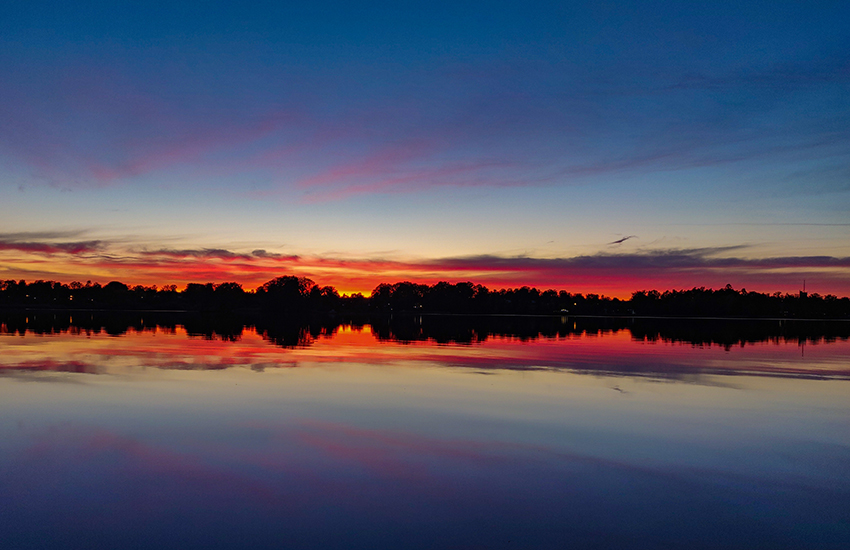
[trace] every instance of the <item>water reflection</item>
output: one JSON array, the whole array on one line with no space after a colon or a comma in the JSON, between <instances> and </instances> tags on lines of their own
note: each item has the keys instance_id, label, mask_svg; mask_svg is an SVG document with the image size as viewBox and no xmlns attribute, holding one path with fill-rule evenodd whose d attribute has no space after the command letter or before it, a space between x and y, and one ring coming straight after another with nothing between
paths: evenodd
<instances>
[{"instance_id":1,"label":"water reflection","mask_svg":"<svg viewBox=\"0 0 850 550\"><path fill-rule=\"evenodd\" d=\"M148 313L144 314L41 314L6 316L0 324L0 336L15 337L26 343L46 343L33 337L51 336L53 345L49 350L43 345L22 345L8 348L0 360L0 368L74 372L99 372L123 358L144 359L144 364L161 368L206 370L245 366L258 370L296 365L301 361L335 362L343 359L385 364L395 362L420 362L488 371L499 370L558 370L617 376L645 376L680 379L709 374L748 374L803 378L849 378L850 366L846 360L850 351L850 323L844 322L636 319L430 316L371 319L369 323L326 319L301 322L267 319L245 324L234 318ZM120 342L110 342L107 337L119 337ZM701 355L688 348L705 350Z\"/></svg>"},{"instance_id":2,"label":"water reflection","mask_svg":"<svg viewBox=\"0 0 850 550\"><path fill-rule=\"evenodd\" d=\"M330 317L308 320L261 317L242 318L232 315L224 315L163 312L65 312L36 311L32 312L0 312L0 334L105 334L118 336L131 332L157 331L172 332L182 326L189 335L237 342L245 329L252 329L276 345L290 347L309 345L318 338L332 335L344 326L361 328L368 325L379 340L405 342L431 341L442 344L461 344L482 343L493 337L508 337L526 341L592 334L608 334L626 331L636 340L678 342L698 345L720 345L728 348L764 342L790 342L825 343L850 339L850 322L844 321L636 318L559 317L507 315L499 316L455 316L441 315L378 317L354 320Z\"/></svg>"},{"instance_id":3,"label":"water reflection","mask_svg":"<svg viewBox=\"0 0 850 550\"><path fill-rule=\"evenodd\" d=\"M404 318L360 323L327 321L298 324L144 315L46 318L40 313L27 319L5 316L0 327L0 529L4 548L401 548L847 548L850 540L850 345L844 324L739 324L717 321L687 326L683 321L520 318Z\"/></svg>"}]
</instances>

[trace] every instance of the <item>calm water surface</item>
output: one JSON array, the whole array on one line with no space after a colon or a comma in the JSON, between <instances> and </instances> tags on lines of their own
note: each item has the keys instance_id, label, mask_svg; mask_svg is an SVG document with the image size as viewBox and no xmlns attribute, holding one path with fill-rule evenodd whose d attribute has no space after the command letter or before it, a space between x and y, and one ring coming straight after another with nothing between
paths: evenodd
<instances>
[{"instance_id":1,"label":"calm water surface","mask_svg":"<svg viewBox=\"0 0 850 550\"><path fill-rule=\"evenodd\" d=\"M283 338L258 325L221 335L194 336L181 324L109 332L71 326L40 332L8 324L0 326L0 548L850 548L850 342L847 338L771 337L729 340L730 330L753 331L739 322L723 329L721 338L659 337L629 326L583 329L581 320L562 319L560 332L460 330L463 337L432 337L426 332L344 324Z\"/></svg>"}]
</instances>

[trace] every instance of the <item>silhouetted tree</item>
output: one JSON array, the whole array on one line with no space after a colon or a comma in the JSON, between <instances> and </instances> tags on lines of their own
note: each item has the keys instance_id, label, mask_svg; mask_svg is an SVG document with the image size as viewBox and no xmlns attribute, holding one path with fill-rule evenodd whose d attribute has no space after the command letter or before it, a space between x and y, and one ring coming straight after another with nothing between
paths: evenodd
<instances>
[{"instance_id":1,"label":"silhouetted tree","mask_svg":"<svg viewBox=\"0 0 850 550\"><path fill-rule=\"evenodd\" d=\"M528 286L495 290L468 282L453 283L442 281L430 286L407 281L379 284L368 299L360 294L343 298L333 286L318 286L308 278L286 275L268 281L253 292L246 292L238 282L190 284L180 293L175 285L130 287L116 280L102 286L97 283L75 281L69 284L40 280L31 282L10 280L0 282L0 306L8 308L53 309L126 309L130 310L181 309L212 312L258 310L277 315L298 315L333 312L350 314L371 312L492 314L685 316L706 317L850 318L850 298L816 294L770 294L737 290L729 285L719 289L695 288L688 290L638 290L626 301L595 294L572 294L566 291L542 290Z\"/></svg>"}]
</instances>

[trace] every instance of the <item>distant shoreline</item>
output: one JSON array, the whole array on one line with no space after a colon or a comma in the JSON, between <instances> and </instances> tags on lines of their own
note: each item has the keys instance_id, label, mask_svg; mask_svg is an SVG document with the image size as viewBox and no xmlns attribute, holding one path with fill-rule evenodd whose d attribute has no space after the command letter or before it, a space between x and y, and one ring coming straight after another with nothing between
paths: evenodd
<instances>
[{"instance_id":1,"label":"distant shoreline","mask_svg":"<svg viewBox=\"0 0 850 550\"><path fill-rule=\"evenodd\" d=\"M719 321L838 322L850 323L850 318L817 318L706 316L680 315L610 315L545 313L472 313L393 311L347 313L341 317L356 317L360 319L372 317L390 318L394 316L405 317L445 317L468 318L526 318L555 319L563 317L577 319L601 319L622 320L635 319L658 320ZM261 310L243 311L221 311L197 309L145 309L85 308L20 307L0 306L0 312L13 313L84 313L146 314L208 315L212 316L227 315L249 319L256 316L268 317L276 314ZM337 313L315 312L321 315L337 316ZM288 317L285 313L278 316L282 318ZM296 320L304 316L297 316L292 318Z\"/></svg>"},{"instance_id":2,"label":"distant shoreline","mask_svg":"<svg viewBox=\"0 0 850 550\"><path fill-rule=\"evenodd\" d=\"M129 286L117 281L102 285L90 282L66 284L54 281L0 281L0 309L35 311L111 311L194 312L251 315L274 315L297 316L321 314L334 315L416 314L469 315L546 315L550 316L632 318L751 319L796 320L850 319L850 298L802 292L791 294L750 292L727 285L721 289L697 288L686 290L642 290L633 292L631 298L625 300L598 295L539 289L527 286L492 290L469 281L454 283L443 281L430 286L407 281L378 285L368 297L361 294L341 296L334 287L318 285L306 277L280 276L251 291L245 291L240 284L233 282L197 284L192 282L179 292L174 284L161 287Z\"/></svg>"}]
</instances>

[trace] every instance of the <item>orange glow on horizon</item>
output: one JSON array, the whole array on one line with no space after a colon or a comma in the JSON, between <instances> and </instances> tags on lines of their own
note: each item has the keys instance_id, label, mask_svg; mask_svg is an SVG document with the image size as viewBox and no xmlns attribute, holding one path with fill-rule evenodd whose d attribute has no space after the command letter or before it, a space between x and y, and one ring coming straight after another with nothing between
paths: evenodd
<instances>
[{"instance_id":1,"label":"orange glow on horizon","mask_svg":"<svg viewBox=\"0 0 850 550\"><path fill-rule=\"evenodd\" d=\"M763 266L756 261L743 267L666 267L640 266L636 268L614 264L585 265L556 260L520 258L467 258L426 260L348 259L269 254L257 256L219 251L149 252L117 254L2 250L0 254L0 280L53 280L67 284L74 281L107 283L116 280L132 286L175 285L182 290L188 283L237 282L249 291L278 276L291 275L309 278L321 286L334 286L341 295L363 294L368 297L379 284L406 281L431 285L441 281L453 283L470 281L493 290L526 286L539 289L603 295L627 300L635 290L691 289L695 287L722 288L727 284L752 291L794 293L799 291L804 277L808 280L810 293L850 295L850 275L847 268L820 265L797 267L778 265Z\"/></svg>"}]
</instances>

